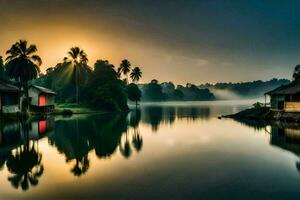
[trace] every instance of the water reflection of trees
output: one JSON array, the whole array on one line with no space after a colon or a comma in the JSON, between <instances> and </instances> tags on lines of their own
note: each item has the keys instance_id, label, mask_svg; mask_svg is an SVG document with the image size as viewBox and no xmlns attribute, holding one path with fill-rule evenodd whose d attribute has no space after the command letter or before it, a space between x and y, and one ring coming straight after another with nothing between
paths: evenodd
<instances>
[{"instance_id":1,"label":"water reflection of trees","mask_svg":"<svg viewBox=\"0 0 300 200\"><path fill-rule=\"evenodd\" d=\"M130 117L129 125L134 129L133 133L132 142L133 146L135 149L135 150L139 152L142 148L143 144L143 140L142 137L140 133L139 124L141 120L141 111L139 109L135 109L137 110L131 112Z\"/></svg>"},{"instance_id":2,"label":"water reflection of trees","mask_svg":"<svg viewBox=\"0 0 300 200\"><path fill-rule=\"evenodd\" d=\"M143 108L143 122L151 125L153 131L155 132L157 131L159 126L163 119L163 111L162 107L156 106L148 106Z\"/></svg>"},{"instance_id":3,"label":"water reflection of trees","mask_svg":"<svg viewBox=\"0 0 300 200\"><path fill-rule=\"evenodd\" d=\"M96 156L101 159L105 159L110 157L119 151L124 158L128 158L136 152L140 152L144 144L143 138L140 132L139 124L141 121L152 126L153 131L157 130L161 123L166 124L173 124L176 119L188 119L192 120L201 119L207 119L210 114L209 108L203 107L199 108L187 107L182 108L170 106L165 107L155 106L149 107L142 107L142 110L133 110L129 115L125 114L89 115L76 116L69 118L63 118L57 119L54 123L54 119L50 120L40 119L42 120L32 121L24 126L18 123L7 123L3 126L0 139L1 145L9 146L9 151L0 150L0 169L6 166L12 175L9 179L16 187L22 186L25 190L29 184L35 185L39 177L43 173L42 157L41 153L37 151L37 142L39 138L47 135L48 139L48 143L56 148L58 152L64 156L67 163L71 163L70 172L75 176L81 176L88 172L91 164L90 157L90 152L95 152ZM27 170L13 166L21 163L26 163L22 166ZM27 132L27 139L23 134ZM52 127L49 134L49 127ZM26 139L27 143L23 143Z\"/></svg>"},{"instance_id":4,"label":"water reflection of trees","mask_svg":"<svg viewBox=\"0 0 300 200\"><path fill-rule=\"evenodd\" d=\"M80 176L86 173L91 165L89 157L89 153L93 150L98 158L103 159L111 157L118 149L125 158L129 158L132 154L132 150L141 151L143 144L143 140L139 128L139 123L141 119L141 113L139 109L130 113L128 121L127 114L95 115L90 115L80 118L76 117L58 120L54 123L54 119L41 119L36 121L3 123L0 127L0 170L6 166L9 173L8 181L10 181L13 187L25 190L37 185L44 171L44 166L42 163L42 155L38 150L38 140L42 137L47 136L49 144L55 147L65 158L67 162L73 163L70 172L75 176ZM124 142L121 138L125 138Z\"/></svg>"},{"instance_id":5,"label":"water reflection of trees","mask_svg":"<svg viewBox=\"0 0 300 200\"><path fill-rule=\"evenodd\" d=\"M74 175L79 176L87 172L90 164L89 157L88 158L90 150L95 150L96 156L101 159L109 158L115 153L118 148L124 157L129 157L131 154L131 145L129 141L128 122L126 118L126 114L115 114L111 115L107 114L108 115L98 115L88 116L79 119L63 120L56 121L56 130L55 134L49 137L49 143L57 148L60 153L64 154L67 162L74 162L74 167L70 170ZM133 117L129 122L135 127L134 130L138 129L138 119L133 120ZM126 139L123 144L121 140L123 134ZM139 136L139 140L141 140L141 136ZM139 114L133 114L134 116Z\"/></svg>"},{"instance_id":6,"label":"water reflection of trees","mask_svg":"<svg viewBox=\"0 0 300 200\"><path fill-rule=\"evenodd\" d=\"M192 120L194 121L198 119L208 119L210 116L210 108L208 107L179 107L177 110L177 116L179 119L183 119Z\"/></svg>"},{"instance_id":7,"label":"water reflection of trees","mask_svg":"<svg viewBox=\"0 0 300 200\"><path fill-rule=\"evenodd\" d=\"M38 149L38 142L37 140L44 136L49 132L53 131L53 118L45 119L32 122L28 121L1 121L0 130L1 130L0 135L0 169L3 169L5 164L9 173L8 180L14 188L18 189L20 186L22 190L28 190L31 186L35 186L39 184L39 179L42 175L44 171L44 167L42 163L42 155Z\"/></svg>"},{"instance_id":8,"label":"water reflection of trees","mask_svg":"<svg viewBox=\"0 0 300 200\"><path fill-rule=\"evenodd\" d=\"M208 120L211 114L210 109L210 107L202 106L201 107L197 106L143 106L142 109L143 116L142 119L143 123L150 124L152 128L153 131L156 132L161 124L168 124L172 125L175 121L176 119L180 120L195 121L200 119L203 120Z\"/></svg>"},{"instance_id":9,"label":"water reflection of trees","mask_svg":"<svg viewBox=\"0 0 300 200\"><path fill-rule=\"evenodd\" d=\"M27 144L22 145L16 149L14 153L13 153L8 156L6 164L7 168L11 175L8 178L14 188L18 189L20 185L23 191L29 189L29 185L34 186L38 185L39 179L43 173L44 169L42 162L41 164L42 156L42 154L37 151L37 149L36 142L26 142Z\"/></svg>"}]
</instances>

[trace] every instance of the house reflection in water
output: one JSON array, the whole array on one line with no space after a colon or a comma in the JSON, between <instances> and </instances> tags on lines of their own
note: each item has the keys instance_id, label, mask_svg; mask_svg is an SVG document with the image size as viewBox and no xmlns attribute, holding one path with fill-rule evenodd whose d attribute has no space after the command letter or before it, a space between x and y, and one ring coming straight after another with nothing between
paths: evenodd
<instances>
[{"instance_id":1,"label":"house reflection in water","mask_svg":"<svg viewBox=\"0 0 300 200\"><path fill-rule=\"evenodd\" d=\"M19 121L7 122L3 123L3 124L0 129L0 152L2 147L12 146L16 145L23 144L27 137L30 140L37 140L45 136L45 135L49 135L53 134L55 125L54 120L54 118L48 118L46 119L41 119L29 122L29 124L26 124ZM28 131L28 135L24 134Z\"/></svg>"},{"instance_id":2,"label":"house reflection in water","mask_svg":"<svg viewBox=\"0 0 300 200\"><path fill-rule=\"evenodd\" d=\"M54 130L55 124L54 118L49 118L45 119L41 119L37 121L32 121L30 125L29 134L29 139L32 140L37 140L47 135L48 136L52 135L54 134Z\"/></svg>"},{"instance_id":3,"label":"house reflection in water","mask_svg":"<svg viewBox=\"0 0 300 200\"><path fill-rule=\"evenodd\" d=\"M271 133L270 144L291 152L295 154L295 155L299 157L299 161L296 164L297 169L300 173L300 129L299 125L295 124L296 125L288 124L279 124L277 125L272 125L271 129Z\"/></svg>"}]
</instances>

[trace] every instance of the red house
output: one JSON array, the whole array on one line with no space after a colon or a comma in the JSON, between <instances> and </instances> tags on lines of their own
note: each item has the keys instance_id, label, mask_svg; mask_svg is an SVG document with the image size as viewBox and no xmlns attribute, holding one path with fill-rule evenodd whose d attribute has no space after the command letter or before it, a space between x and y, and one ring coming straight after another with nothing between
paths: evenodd
<instances>
[{"instance_id":1,"label":"red house","mask_svg":"<svg viewBox=\"0 0 300 200\"><path fill-rule=\"evenodd\" d=\"M49 112L53 111L55 104L55 97L56 93L53 91L47 88L41 87L42 86L31 85L29 88L29 92L30 104L31 108L33 111L44 112Z\"/></svg>"}]
</instances>

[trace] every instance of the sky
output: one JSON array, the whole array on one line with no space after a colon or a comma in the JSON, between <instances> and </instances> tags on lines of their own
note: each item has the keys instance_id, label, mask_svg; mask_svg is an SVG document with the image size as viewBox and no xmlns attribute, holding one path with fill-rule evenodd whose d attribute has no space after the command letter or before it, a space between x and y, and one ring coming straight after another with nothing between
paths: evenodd
<instances>
[{"instance_id":1,"label":"sky","mask_svg":"<svg viewBox=\"0 0 300 200\"><path fill-rule=\"evenodd\" d=\"M197 84L209 82L234 82L258 80L267 80L273 78L291 78L294 67L300 63L300 1L272 0L231 1L221 0L147 0L110 1L94 0L0 0L0 54L4 57L7 49L19 39L26 39L29 43L36 44L38 49L38 54L42 57L43 63L41 67L43 71L61 61L71 47L78 46L85 50L89 58L89 65L92 66L97 59L107 59L117 67L123 58L129 59L133 67L137 66L141 68L143 72L142 82L147 82L153 79L164 81L171 81L177 84L184 84L188 82Z\"/></svg>"}]
</instances>

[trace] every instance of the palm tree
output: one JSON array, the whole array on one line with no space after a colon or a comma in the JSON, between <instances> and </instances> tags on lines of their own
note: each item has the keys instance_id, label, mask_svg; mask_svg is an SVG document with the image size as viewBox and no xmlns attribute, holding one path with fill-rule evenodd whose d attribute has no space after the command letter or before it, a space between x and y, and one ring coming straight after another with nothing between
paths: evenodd
<instances>
[{"instance_id":1,"label":"palm tree","mask_svg":"<svg viewBox=\"0 0 300 200\"><path fill-rule=\"evenodd\" d=\"M140 68L138 67L134 67L136 68L133 68L130 74L130 79L131 77L132 81L137 83L140 79L142 76L142 72Z\"/></svg>"},{"instance_id":2,"label":"palm tree","mask_svg":"<svg viewBox=\"0 0 300 200\"><path fill-rule=\"evenodd\" d=\"M119 68L118 69L118 74L119 74L123 73L126 77L127 75L126 82L128 82L128 73L130 72L131 64L127 59L123 59L125 60L122 60Z\"/></svg>"},{"instance_id":3,"label":"palm tree","mask_svg":"<svg viewBox=\"0 0 300 200\"><path fill-rule=\"evenodd\" d=\"M27 109L28 111L29 105L28 86L28 82L33 79L37 78L38 74L40 73L40 69L39 67L41 66L42 62L41 58L36 54L37 50L37 49L36 45L28 45L26 40L20 40L11 46L11 48L6 52L7 56L6 61L6 69L7 75L11 78L13 78L21 83L25 90L26 97Z\"/></svg>"},{"instance_id":4,"label":"palm tree","mask_svg":"<svg viewBox=\"0 0 300 200\"><path fill-rule=\"evenodd\" d=\"M0 67L3 68L4 68L4 62L2 56L0 56Z\"/></svg>"},{"instance_id":5,"label":"palm tree","mask_svg":"<svg viewBox=\"0 0 300 200\"><path fill-rule=\"evenodd\" d=\"M5 79L5 71L4 64L2 56L0 56L0 78L1 80Z\"/></svg>"},{"instance_id":6,"label":"palm tree","mask_svg":"<svg viewBox=\"0 0 300 200\"><path fill-rule=\"evenodd\" d=\"M87 55L84 50L83 50L78 47L72 47L69 51L68 53L69 61L73 64L74 68L75 81L76 89L76 102L78 105L79 101L79 82L78 78L79 74L79 68L82 66L87 65L88 61ZM64 62L67 62L68 60L68 58L64 58Z\"/></svg>"}]
</instances>

